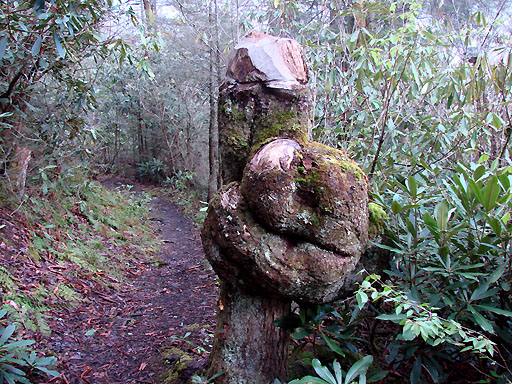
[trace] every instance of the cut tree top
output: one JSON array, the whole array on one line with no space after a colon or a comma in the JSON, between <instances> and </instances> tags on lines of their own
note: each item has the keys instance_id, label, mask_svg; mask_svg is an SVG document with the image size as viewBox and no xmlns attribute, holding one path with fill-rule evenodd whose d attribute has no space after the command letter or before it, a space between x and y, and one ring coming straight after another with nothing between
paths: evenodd
<instances>
[{"instance_id":1,"label":"cut tree top","mask_svg":"<svg viewBox=\"0 0 512 384\"><path fill-rule=\"evenodd\" d=\"M299 43L293 39L285 38L280 38L257 32L252 32L238 43L230 55L227 71L227 77L239 83L260 82L264 82L267 86L272 88L291 89L302 87L308 82L308 74Z\"/></svg>"}]
</instances>

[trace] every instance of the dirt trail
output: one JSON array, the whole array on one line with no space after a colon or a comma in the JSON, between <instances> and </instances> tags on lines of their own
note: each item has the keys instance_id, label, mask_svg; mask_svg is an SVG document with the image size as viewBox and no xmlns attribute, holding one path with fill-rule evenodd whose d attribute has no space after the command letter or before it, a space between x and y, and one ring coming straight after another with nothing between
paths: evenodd
<instances>
[{"instance_id":1,"label":"dirt trail","mask_svg":"<svg viewBox=\"0 0 512 384\"><path fill-rule=\"evenodd\" d=\"M121 290L96 290L88 304L71 310L63 319L56 318L51 322L58 327L52 334L49 348L58 355L61 363L60 371L66 376L62 383L109 384L157 383L155 373L165 367L161 352L162 347L177 346L194 352L199 361L202 357L201 348L193 350L193 346L203 344L214 329L216 293L214 272L207 269L197 229L171 204L161 197L152 202L150 218L155 224L159 237L164 240L159 256L164 263L159 266L152 263L141 264L132 280Z\"/></svg>"}]
</instances>

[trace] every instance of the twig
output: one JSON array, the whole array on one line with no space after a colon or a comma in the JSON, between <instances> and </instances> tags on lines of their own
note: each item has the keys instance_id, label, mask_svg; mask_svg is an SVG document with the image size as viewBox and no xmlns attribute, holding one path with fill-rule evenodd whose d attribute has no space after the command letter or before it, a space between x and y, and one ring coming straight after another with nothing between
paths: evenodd
<instances>
[{"instance_id":1,"label":"twig","mask_svg":"<svg viewBox=\"0 0 512 384\"><path fill-rule=\"evenodd\" d=\"M503 0L503 1L495 16L493 21L489 26L489 28L485 37L481 44L482 48L483 47L496 21L504 6L507 2L509 0Z\"/></svg>"},{"instance_id":2,"label":"twig","mask_svg":"<svg viewBox=\"0 0 512 384\"><path fill-rule=\"evenodd\" d=\"M9 214L10 217L13 217L15 213L19 210L26 200L27 199L22 199L22 200L19 205L14 211Z\"/></svg>"},{"instance_id":3,"label":"twig","mask_svg":"<svg viewBox=\"0 0 512 384\"><path fill-rule=\"evenodd\" d=\"M512 134L512 121L509 113L507 104L505 94L503 89L501 89L502 97L502 99L504 103L505 112L508 122L508 126L506 130L506 140L502 148L502 150L498 158L501 163L501 161L504 155L509 142Z\"/></svg>"}]
</instances>

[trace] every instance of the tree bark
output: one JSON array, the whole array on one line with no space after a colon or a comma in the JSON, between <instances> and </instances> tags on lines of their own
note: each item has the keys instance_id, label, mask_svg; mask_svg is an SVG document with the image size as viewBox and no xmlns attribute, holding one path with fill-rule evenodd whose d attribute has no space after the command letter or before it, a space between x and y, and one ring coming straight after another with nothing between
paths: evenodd
<instances>
[{"instance_id":1,"label":"tree bark","mask_svg":"<svg viewBox=\"0 0 512 384\"><path fill-rule=\"evenodd\" d=\"M138 122L137 127L137 142L138 162L143 164L144 160L144 148L143 129L143 125L144 123L141 116L140 109L137 114L137 118Z\"/></svg>"},{"instance_id":2,"label":"tree bark","mask_svg":"<svg viewBox=\"0 0 512 384\"><path fill-rule=\"evenodd\" d=\"M275 326L273 322L280 317L290 314L290 302L272 298L248 295L237 287L231 286L228 282L222 281L220 288L217 310L217 322L215 339L211 355L212 359L209 371L210 377L219 372L225 372L215 380L216 384L270 384L277 378L284 382L287 378L287 360L282 358L286 356L289 346L289 332Z\"/></svg>"},{"instance_id":3,"label":"tree bark","mask_svg":"<svg viewBox=\"0 0 512 384\"><path fill-rule=\"evenodd\" d=\"M367 179L363 172L341 151L309 142L307 135L311 116L307 70L298 41L254 32L239 42L228 63L227 80L221 87L219 117L221 122L220 149L224 182L230 183L212 198L202 231L201 238L207 258L221 280L214 345L208 375L222 374L214 380L216 384L270 384L276 379L286 382L289 339L289 332L274 325L275 320L290 313L290 302L325 303L336 298L347 276L354 268L368 239ZM298 180L310 177L314 175L306 186ZM322 197L314 195L318 185L322 190ZM307 214L305 220L298 217Z\"/></svg>"},{"instance_id":4,"label":"tree bark","mask_svg":"<svg viewBox=\"0 0 512 384\"><path fill-rule=\"evenodd\" d=\"M215 61L216 57L215 48L215 43L213 37L214 22L213 5L210 1L209 8L209 89L209 100L210 108L209 131L209 172L208 195L208 202L214 195L218 188L218 111L217 82L217 77L215 71Z\"/></svg>"},{"instance_id":5,"label":"tree bark","mask_svg":"<svg viewBox=\"0 0 512 384\"><path fill-rule=\"evenodd\" d=\"M217 0L213 0L214 1L215 21L215 30L214 28L215 36L215 69L216 73L215 94L216 122L215 127L216 145L215 150L217 154L216 159L217 189L223 185L221 167L221 160L219 154L219 86L222 82L221 75L221 66L220 47L219 24L219 20L218 7Z\"/></svg>"},{"instance_id":6,"label":"tree bark","mask_svg":"<svg viewBox=\"0 0 512 384\"><path fill-rule=\"evenodd\" d=\"M26 177L28 165L31 158L32 151L28 148L23 146L18 146L16 149L17 153L16 154L16 162L18 166L18 171L16 179L16 183L18 198L22 201L25 189Z\"/></svg>"}]
</instances>

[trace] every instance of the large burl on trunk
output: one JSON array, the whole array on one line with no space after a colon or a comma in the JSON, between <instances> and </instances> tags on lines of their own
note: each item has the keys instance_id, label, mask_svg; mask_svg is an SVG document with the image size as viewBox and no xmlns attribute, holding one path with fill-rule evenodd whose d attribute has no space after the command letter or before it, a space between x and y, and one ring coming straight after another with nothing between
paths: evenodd
<instances>
[{"instance_id":1,"label":"large burl on trunk","mask_svg":"<svg viewBox=\"0 0 512 384\"><path fill-rule=\"evenodd\" d=\"M228 80L221 88L220 143L224 181L231 182L219 191L210 203L202 234L203 245L208 259L221 280L217 317L217 324L209 374L223 373L214 382L236 384L269 384L275 379L286 380L289 334L272 324L277 318L289 314L291 302L308 303L324 303L337 299L368 244L368 207L367 178L360 168L341 151L308 140L310 112L306 70L298 42L255 33L242 40L235 49L228 67Z\"/></svg>"}]
</instances>

